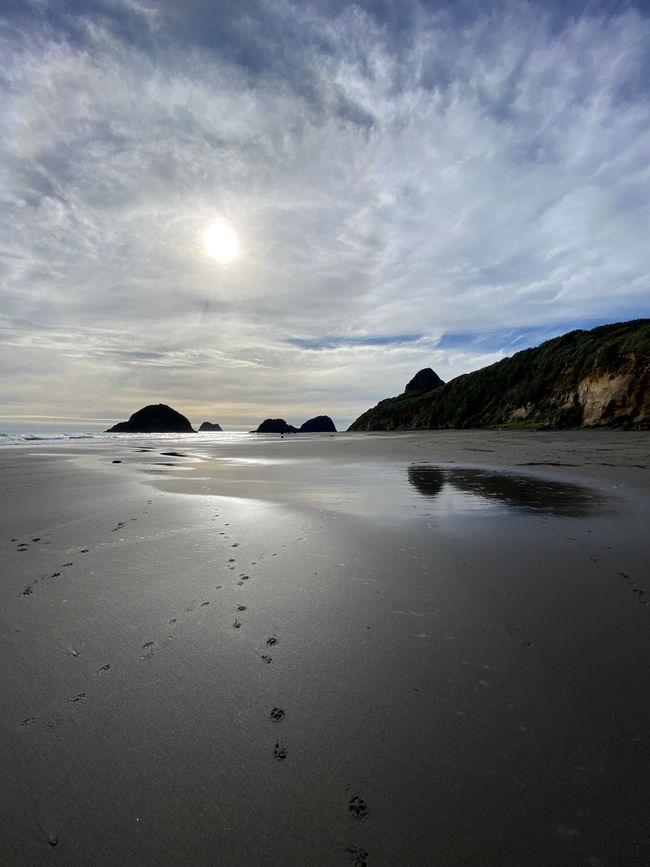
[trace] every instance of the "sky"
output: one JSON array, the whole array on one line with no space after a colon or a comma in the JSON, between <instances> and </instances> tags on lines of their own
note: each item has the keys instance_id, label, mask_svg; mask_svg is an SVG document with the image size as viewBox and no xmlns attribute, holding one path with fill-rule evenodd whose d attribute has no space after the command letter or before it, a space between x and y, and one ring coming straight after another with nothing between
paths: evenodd
<instances>
[{"instance_id":1,"label":"sky","mask_svg":"<svg viewBox=\"0 0 650 867\"><path fill-rule=\"evenodd\" d=\"M446 381L566 331L650 315L650 9L647 2L369 2L261 0L2 0L0 15L0 424L106 427L149 403L167 402L198 424L207 419L230 429L251 428L270 415L298 423L328 413L341 429L380 399L400 393L416 371L429 365ZM239 238L240 255L225 265L206 255L201 236L213 222L226 222Z\"/></svg>"}]
</instances>

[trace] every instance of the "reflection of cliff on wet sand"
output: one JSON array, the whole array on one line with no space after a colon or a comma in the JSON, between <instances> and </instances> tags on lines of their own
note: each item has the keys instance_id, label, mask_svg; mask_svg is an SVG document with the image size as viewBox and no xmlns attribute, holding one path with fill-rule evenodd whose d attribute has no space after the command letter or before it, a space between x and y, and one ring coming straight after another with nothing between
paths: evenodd
<instances>
[{"instance_id":1,"label":"reflection of cliff on wet sand","mask_svg":"<svg viewBox=\"0 0 650 867\"><path fill-rule=\"evenodd\" d=\"M409 482L424 496L436 498L447 485L461 492L472 495L485 503L498 502L518 510L562 516L581 517L603 511L606 501L597 491L572 483L559 482L525 475L499 472L476 468L445 468L429 465L412 465L408 467Z\"/></svg>"}]
</instances>

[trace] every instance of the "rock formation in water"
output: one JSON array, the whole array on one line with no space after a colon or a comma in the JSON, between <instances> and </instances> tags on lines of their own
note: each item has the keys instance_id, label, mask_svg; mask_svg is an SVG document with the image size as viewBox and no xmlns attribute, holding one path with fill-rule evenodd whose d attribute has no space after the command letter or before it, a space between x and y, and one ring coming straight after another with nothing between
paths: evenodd
<instances>
[{"instance_id":1,"label":"rock formation in water","mask_svg":"<svg viewBox=\"0 0 650 867\"><path fill-rule=\"evenodd\" d=\"M361 415L348 429L369 431L377 430L439 429L496 427L544 429L591 427L650 428L650 318L596 327L590 331L576 330L474 372L460 376L431 392L422 393L409 390L402 395L384 400Z\"/></svg>"},{"instance_id":2,"label":"rock formation in water","mask_svg":"<svg viewBox=\"0 0 650 867\"><path fill-rule=\"evenodd\" d=\"M139 433L186 433L195 432L187 418L169 406L162 404L146 406L135 413L125 422L121 422L108 429L106 432Z\"/></svg>"},{"instance_id":3,"label":"rock formation in water","mask_svg":"<svg viewBox=\"0 0 650 867\"><path fill-rule=\"evenodd\" d=\"M336 428L331 418L326 415L321 415L308 420L301 425L299 432L336 432Z\"/></svg>"},{"instance_id":4,"label":"rock formation in water","mask_svg":"<svg viewBox=\"0 0 650 867\"><path fill-rule=\"evenodd\" d=\"M430 368L424 368L415 375L405 387L405 393L418 393L429 392L445 385L444 381Z\"/></svg>"},{"instance_id":5,"label":"rock formation in water","mask_svg":"<svg viewBox=\"0 0 650 867\"><path fill-rule=\"evenodd\" d=\"M261 433L297 433L297 428L289 424L283 419L271 419L269 418L264 420L254 432Z\"/></svg>"},{"instance_id":6,"label":"rock formation in water","mask_svg":"<svg viewBox=\"0 0 650 867\"><path fill-rule=\"evenodd\" d=\"M206 421L201 424L198 432L220 432L223 430L219 424Z\"/></svg>"}]
</instances>

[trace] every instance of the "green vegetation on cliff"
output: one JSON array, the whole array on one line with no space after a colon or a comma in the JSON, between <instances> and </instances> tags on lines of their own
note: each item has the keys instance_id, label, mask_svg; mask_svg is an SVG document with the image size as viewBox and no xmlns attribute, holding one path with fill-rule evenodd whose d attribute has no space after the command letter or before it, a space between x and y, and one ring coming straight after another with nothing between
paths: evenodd
<instances>
[{"instance_id":1,"label":"green vegetation on cliff","mask_svg":"<svg viewBox=\"0 0 650 867\"><path fill-rule=\"evenodd\" d=\"M627 322L601 326L588 331L576 330L474 372L460 376L434 391L423 393L406 393L383 401L363 414L351 425L350 430L373 430L475 428L499 426L564 428L591 425L650 426L650 319L640 319Z\"/></svg>"}]
</instances>

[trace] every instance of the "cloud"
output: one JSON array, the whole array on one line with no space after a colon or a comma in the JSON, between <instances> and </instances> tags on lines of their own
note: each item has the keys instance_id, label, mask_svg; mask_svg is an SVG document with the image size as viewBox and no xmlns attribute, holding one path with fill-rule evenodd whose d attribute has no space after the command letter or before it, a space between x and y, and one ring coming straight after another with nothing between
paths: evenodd
<instances>
[{"instance_id":1,"label":"cloud","mask_svg":"<svg viewBox=\"0 0 650 867\"><path fill-rule=\"evenodd\" d=\"M586 15L507 2L478 13L458 4L226 3L183 3L116 0L94 4L35 2L7 11L0 25L0 48L5 62L0 78L0 289L4 315L0 338L4 403L36 415L74 404L74 414L127 413L155 397L208 413L224 424L251 424L264 408L308 414L321 411L351 419L380 398L399 391L419 366L432 366L447 379L570 325L647 315L650 256L645 236L650 198L650 114L645 59L650 38L649 20L632 6L612 15L593 4ZM200 233L216 218L228 220L239 234L244 255L229 266L218 266L201 252Z\"/></svg>"}]
</instances>

